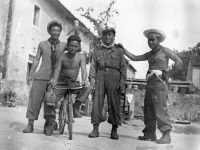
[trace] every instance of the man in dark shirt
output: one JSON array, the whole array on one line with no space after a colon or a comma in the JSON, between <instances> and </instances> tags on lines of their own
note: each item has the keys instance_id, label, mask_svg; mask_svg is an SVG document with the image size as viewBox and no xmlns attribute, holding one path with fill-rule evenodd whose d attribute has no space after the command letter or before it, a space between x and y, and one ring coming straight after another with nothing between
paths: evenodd
<instances>
[{"instance_id":1,"label":"man in dark shirt","mask_svg":"<svg viewBox=\"0 0 200 150\"><path fill-rule=\"evenodd\" d=\"M172 128L170 119L167 107L167 99L168 90L167 88L168 76L171 77L173 73L174 73L181 67L182 63L181 59L173 52L168 48L161 46L160 43L164 41L166 36L164 32L160 30L156 29L150 29L145 31L144 30L144 34L147 38L149 47L153 50L142 55L136 56L129 52L121 45L124 50L124 54L132 60L135 61L143 61L148 60L149 65L149 69L146 76L147 83L146 87L146 91L144 103L144 123L146 126L143 131L144 135L137 138L140 140L148 140L155 141L160 144L167 144L171 143L170 132ZM168 72L168 64L170 58L175 64L171 74L168 75L167 70ZM156 121L158 129L163 133L161 138L157 140L156 137Z\"/></svg>"},{"instance_id":2,"label":"man in dark shirt","mask_svg":"<svg viewBox=\"0 0 200 150\"><path fill-rule=\"evenodd\" d=\"M28 78L28 82L29 82L33 79L33 81L32 86L30 91L28 107L27 111L26 116L28 120L28 124L26 128L22 132L27 133L33 132L34 128L34 120L38 120L38 116L40 111L44 96L47 85L53 74L56 61L57 57L64 52L66 45L66 43L60 42L59 39L58 39L62 30L62 25L58 21L54 20L48 23L47 30L51 37L48 40L40 42L38 48L37 54L30 71ZM42 62L38 71L34 76L33 75L40 61L40 58L42 58ZM45 124L49 123L51 119L44 115L45 120L46 120ZM51 124L56 128L56 121Z\"/></svg>"},{"instance_id":3,"label":"man in dark shirt","mask_svg":"<svg viewBox=\"0 0 200 150\"><path fill-rule=\"evenodd\" d=\"M104 102L105 95L107 95L108 113L109 114L108 121L111 125L112 123L111 139L119 139L117 132L118 125L121 125L120 114L119 108L121 91L125 90L124 89L124 85L126 80L126 64L122 49L117 46L114 42L115 34L115 24L111 22L107 22L100 25L99 29L99 33L102 34L101 39L102 39L102 43L100 47L94 50L94 53L91 64L89 76L90 84L92 86L95 88L93 99L93 104L91 118L91 122L93 125L93 131L89 135L89 137L94 138L99 136L98 126L101 122L105 121L102 115L102 111Z\"/></svg>"}]
</instances>

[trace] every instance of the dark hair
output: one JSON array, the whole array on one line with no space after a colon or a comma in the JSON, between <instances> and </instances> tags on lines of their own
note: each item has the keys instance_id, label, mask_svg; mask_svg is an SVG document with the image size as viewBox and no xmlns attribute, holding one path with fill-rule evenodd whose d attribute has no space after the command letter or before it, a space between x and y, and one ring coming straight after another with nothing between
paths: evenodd
<instances>
[{"instance_id":1,"label":"dark hair","mask_svg":"<svg viewBox=\"0 0 200 150\"><path fill-rule=\"evenodd\" d=\"M49 31L50 31L52 27L56 26L60 27L60 30L62 30L62 25L58 22L54 22L50 24L49 27Z\"/></svg>"},{"instance_id":2,"label":"dark hair","mask_svg":"<svg viewBox=\"0 0 200 150\"><path fill-rule=\"evenodd\" d=\"M70 41L79 41L77 42L81 43L81 40L79 36L77 35L71 35L67 40L68 45Z\"/></svg>"}]
</instances>

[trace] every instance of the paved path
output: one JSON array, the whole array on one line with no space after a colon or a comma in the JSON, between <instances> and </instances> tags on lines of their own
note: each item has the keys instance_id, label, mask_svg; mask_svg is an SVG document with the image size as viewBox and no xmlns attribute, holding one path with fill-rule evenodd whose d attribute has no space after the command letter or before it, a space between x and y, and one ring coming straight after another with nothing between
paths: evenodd
<instances>
[{"instance_id":1,"label":"paved path","mask_svg":"<svg viewBox=\"0 0 200 150\"><path fill-rule=\"evenodd\" d=\"M0 150L200 150L200 124L183 125L173 124L172 139L172 143L167 145L159 145L154 142L146 141L141 141L137 140L137 136L141 135L141 131L144 127L142 120L134 120L127 123L118 128L119 140L112 140L108 137L110 137L111 125L105 122L100 125L100 138L88 138L88 134L92 131L92 126L90 123L90 117L83 117L79 119L75 119L73 136L73 140L68 140L68 136L67 127L63 135L59 135L58 131L55 131L53 136L47 136L43 134L43 127L44 123L43 116L43 110L42 110L38 121L35 122L35 128L34 133L25 134L21 132L26 126L27 120L25 117L26 111L26 107L20 106L13 108L5 107L0 105ZM157 136L160 137L161 135L159 131L157 131Z\"/></svg>"}]
</instances>

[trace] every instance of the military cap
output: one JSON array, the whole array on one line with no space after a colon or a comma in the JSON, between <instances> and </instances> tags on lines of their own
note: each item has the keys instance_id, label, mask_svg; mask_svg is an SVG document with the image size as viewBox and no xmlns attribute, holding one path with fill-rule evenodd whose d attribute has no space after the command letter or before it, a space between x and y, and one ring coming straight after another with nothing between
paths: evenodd
<instances>
[{"instance_id":1,"label":"military cap","mask_svg":"<svg viewBox=\"0 0 200 150\"><path fill-rule=\"evenodd\" d=\"M101 36L103 32L112 31L114 31L115 33L116 27L115 23L111 22L104 22L106 23L102 23L99 25L98 32Z\"/></svg>"},{"instance_id":2,"label":"military cap","mask_svg":"<svg viewBox=\"0 0 200 150\"><path fill-rule=\"evenodd\" d=\"M166 36L164 32L158 29L147 29L149 30L145 30L143 33L146 38L148 38L149 35L154 34L158 34L156 35L160 36L160 42L163 42L165 40Z\"/></svg>"},{"instance_id":3,"label":"military cap","mask_svg":"<svg viewBox=\"0 0 200 150\"><path fill-rule=\"evenodd\" d=\"M62 31L62 27L61 23L56 20L53 20L49 22L47 26L47 30L50 35L50 31L53 26L59 26L61 29Z\"/></svg>"}]
</instances>

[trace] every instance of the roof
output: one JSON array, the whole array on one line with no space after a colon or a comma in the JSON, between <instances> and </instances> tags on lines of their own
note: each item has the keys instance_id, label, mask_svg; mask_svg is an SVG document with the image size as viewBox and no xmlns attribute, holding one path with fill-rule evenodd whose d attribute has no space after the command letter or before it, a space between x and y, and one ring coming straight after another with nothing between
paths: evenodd
<instances>
[{"instance_id":1,"label":"roof","mask_svg":"<svg viewBox=\"0 0 200 150\"><path fill-rule=\"evenodd\" d=\"M128 62L130 61L126 59L126 61L127 67L128 67L134 72L138 71L133 67L133 65Z\"/></svg>"},{"instance_id":2,"label":"roof","mask_svg":"<svg viewBox=\"0 0 200 150\"><path fill-rule=\"evenodd\" d=\"M192 65L195 66L200 66L200 56L191 56L190 59Z\"/></svg>"},{"instance_id":3,"label":"roof","mask_svg":"<svg viewBox=\"0 0 200 150\"><path fill-rule=\"evenodd\" d=\"M75 22L73 21L77 20L79 21L80 28L82 32L83 31L85 33L91 33L91 31L77 18L62 4L59 0L45 0L47 1L51 3L52 3L52 4L56 10L65 16L65 19L70 20L71 22Z\"/></svg>"}]
</instances>

